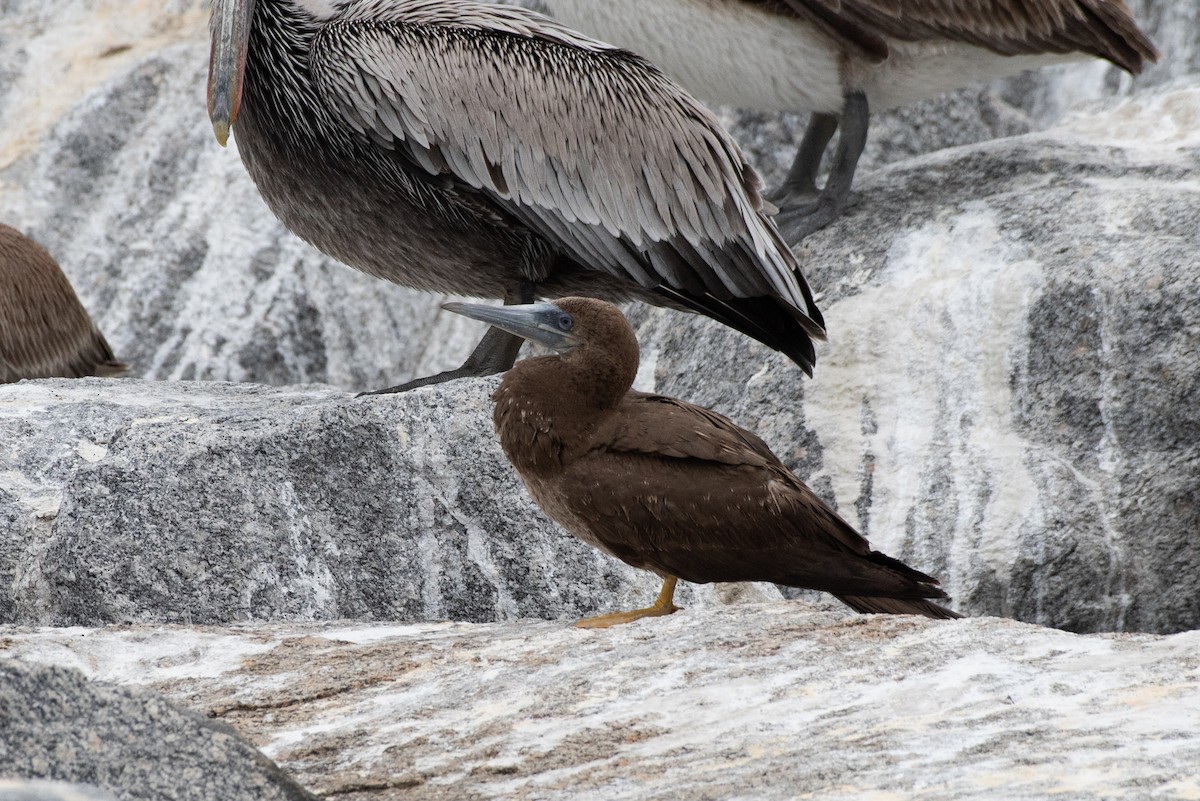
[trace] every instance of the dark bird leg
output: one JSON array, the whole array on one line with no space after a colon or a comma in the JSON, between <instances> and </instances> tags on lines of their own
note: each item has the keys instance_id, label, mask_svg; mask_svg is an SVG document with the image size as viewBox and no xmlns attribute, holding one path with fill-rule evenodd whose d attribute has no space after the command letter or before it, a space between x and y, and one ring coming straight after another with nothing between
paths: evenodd
<instances>
[{"instance_id":1,"label":"dark bird leg","mask_svg":"<svg viewBox=\"0 0 1200 801\"><path fill-rule=\"evenodd\" d=\"M794 245L812 233L826 226L839 216L847 204L857 164L865 146L869 123L869 108L866 96L858 91L847 95L840 123L840 134L829 176L822 191L813 201L798 203L786 201L775 221L786 241ZM815 185L815 168L809 161L798 167L794 164L788 180L790 184L794 173L797 180L813 180ZM808 145L815 148L823 131L814 131L813 126L819 122L815 117L802 143L798 161ZM814 178L807 178L811 169Z\"/></svg>"},{"instance_id":2,"label":"dark bird leg","mask_svg":"<svg viewBox=\"0 0 1200 801\"><path fill-rule=\"evenodd\" d=\"M490 327L476 347L459 368L417 379L385 389L361 393L358 397L398 393L421 387L437 384L461 378L492 375L509 370L515 362L524 339L495 327ZM512 305L530 303L535 299L534 287L529 283L524 283L518 292L510 292L505 294L504 305Z\"/></svg>"},{"instance_id":3,"label":"dark bird leg","mask_svg":"<svg viewBox=\"0 0 1200 801\"><path fill-rule=\"evenodd\" d=\"M669 615L680 609L673 604L673 596L677 582L677 578L673 576L666 576L658 597L652 605L646 608L622 612L616 612L580 620L576 623L576 627L583 628L605 628L616 625L632 622L643 618Z\"/></svg>"},{"instance_id":4,"label":"dark bird leg","mask_svg":"<svg viewBox=\"0 0 1200 801\"><path fill-rule=\"evenodd\" d=\"M770 200L782 208L786 208L804 202L812 203L819 193L816 182L822 158L838 126L838 117L831 114L813 113L789 172L782 185L770 195Z\"/></svg>"}]
</instances>

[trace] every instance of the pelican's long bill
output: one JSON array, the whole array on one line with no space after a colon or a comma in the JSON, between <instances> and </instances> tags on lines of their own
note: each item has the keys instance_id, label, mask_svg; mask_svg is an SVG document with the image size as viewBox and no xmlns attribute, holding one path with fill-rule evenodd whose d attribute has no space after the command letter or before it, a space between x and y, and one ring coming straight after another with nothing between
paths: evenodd
<instances>
[{"instance_id":1,"label":"pelican's long bill","mask_svg":"<svg viewBox=\"0 0 1200 801\"><path fill-rule=\"evenodd\" d=\"M492 306L480 304L452 302L443 304L442 309L481 321L525 339L539 343L559 352L563 352L582 344L582 340L570 334L575 324L570 314L551 303L545 302L532 304L501 306Z\"/></svg>"},{"instance_id":2,"label":"pelican's long bill","mask_svg":"<svg viewBox=\"0 0 1200 801\"><path fill-rule=\"evenodd\" d=\"M208 112L218 142L224 147L240 106L251 24L255 0L215 0L212 12L211 33L212 39L208 88Z\"/></svg>"}]
</instances>

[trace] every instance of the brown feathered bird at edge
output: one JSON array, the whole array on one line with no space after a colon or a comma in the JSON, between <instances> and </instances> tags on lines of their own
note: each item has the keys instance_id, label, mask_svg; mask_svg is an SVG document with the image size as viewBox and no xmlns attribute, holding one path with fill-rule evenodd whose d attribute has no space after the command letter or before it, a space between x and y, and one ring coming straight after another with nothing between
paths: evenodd
<instances>
[{"instance_id":1,"label":"brown feathered bird at edge","mask_svg":"<svg viewBox=\"0 0 1200 801\"><path fill-rule=\"evenodd\" d=\"M443 307L552 348L557 354L520 361L507 372L494 394L494 423L504 451L540 508L575 536L637 568L652 571L665 580L658 598L651 607L582 620L580 627L602 627L677 611L672 601L677 579L695 582L763 581L830 592L858 612L918 614L934 618L957 618L958 614L929 600L947 597L937 580L879 552L781 463L760 438L711 410L673 398L630 390L640 361L634 332L619 310L604 301L573 297L547 303L501 307L454 303Z\"/></svg>"},{"instance_id":2,"label":"brown feathered bird at edge","mask_svg":"<svg viewBox=\"0 0 1200 801\"><path fill-rule=\"evenodd\" d=\"M108 343L92 321L60 267L45 249L13 228L0 223L0 384L28 378L106 376L121 375L128 367L116 359Z\"/></svg>"}]
</instances>

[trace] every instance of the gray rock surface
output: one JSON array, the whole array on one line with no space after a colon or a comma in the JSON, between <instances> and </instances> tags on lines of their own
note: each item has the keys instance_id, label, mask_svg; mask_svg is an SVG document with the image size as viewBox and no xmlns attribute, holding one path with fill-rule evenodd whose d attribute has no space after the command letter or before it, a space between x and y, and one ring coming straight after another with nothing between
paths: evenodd
<instances>
[{"instance_id":1,"label":"gray rock surface","mask_svg":"<svg viewBox=\"0 0 1200 801\"><path fill-rule=\"evenodd\" d=\"M1063 68L896 112L897 143L881 117L873 133L878 165L901 154L906 160L860 175L855 204L843 222L806 242L801 252L831 327L814 382L804 382L786 360L706 320L657 310L633 309L645 355L639 384L711 405L755 430L882 549L941 576L962 609L1081 630L1176 631L1200 626L1197 485L1196 281L1200 107L1197 5L1183 0L1138 9L1166 56L1136 84L1097 64ZM0 619L33 623L266 618L570 616L642 599L651 583L549 531L494 455L482 386L368 409L332 390L51 383L0 389ZM213 146L202 103L207 2L178 0L126 15L93 0L53 0L0 5L0 147L0 217L36 236L55 254L120 355L143 377L377 387L454 364L478 335L469 321L435 312L436 299L406 292L330 262L285 232L263 207L234 154ZM795 127L783 118L742 115L736 131L769 174L786 164ZM909 158L911 153L1061 121L1067 108L1141 88L1121 105L1094 106L1048 131ZM543 572L561 558L573 566L569 573Z\"/></svg>"},{"instance_id":2,"label":"gray rock surface","mask_svg":"<svg viewBox=\"0 0 1200 801\"><path fill-rule=\"evenodd\" d=\"M41 780L0 779L0 801L117 801L116 797L110 793L93 786Z\"/></svg>"},{"instance_id":3,"label":"gray rock surface","mask_svg":"<svg viewBox=\"0 0 1200 801\"><path fill-rule=\"evenodd\" d=\"M707 326L699 322L672 333L650 316L642 333L659 390L719 408L758 432L881 548L941 576L960 608L1084 631L1127 629L1166 632L1200 627L1200 520L1193 500L1200 491L1199 397L1200 267L1200 91L1194 88L1141 97L1107 114L1080 118L1050 132L936 153L876 171L859 184L864 198L843 221L807 240L801 250L810 279L820 290L831 341L821 354L816 379L798 386L783 361L756 360L751 349L696 346Z\"/></svg>"},{"instance_id":4,"label":"gray rock surface","mask_svg":"<svg viewBox=\"0 0 1200 801\"><path fill-rule=\"evenodd\" d=\"M309 801L315 797L286 776L227 724L180 708L150 691L92 683L77 670L4 658L0 666L0 776L84 784L112 793L123 801L142 799L149 801L232 801L243 799ZM35 795L6 795L9 791L0 784L0 798L72 799L105 799L107 795L66 795L67 788L42 785Z\"/></svg>"},{"instance_id":5,"label":"gray rock surface","mask_svg":"<svg viewBox=\"0 0 1200 801\"><path fill-rule=\"evenodd\" d=\"M1196 797L1200 752L1200 631L1160 638L1146 635L1074 635L1003 620L932 621L816 610L801 601L683 612L610 630L586 632L556 623L238 626L216 629L145 627L29 632L0 629L0 655L79 667L93 678L146 687L232 724L298 780L322 796L359 799L698 799L919 799L923 801L978 799L1136 799Z\"/></svg>"},{"instance_id":6,"label":"gray rock surface","mask_svg":"<svg viewBox=\"0 0 1200 801\"><path fill-rule=\"evenodd\" d=\"M658 579L625 567L561 532L530 503L491 432L489 393L496 380L469 381L398 396L357 399L333 388L91 379L23 382L0 393L0 440L9 444L0 493L0 579L11 590L0 597L0 619L35 625L69 625L132 622L218 623L245 620L367 619L484 621L520 617L570 618L649 603L658 589ZM713 602L730 591L718 588L684 595L684 603ZM752 597L780 597L769 585Z\"/></svg>"}]
</instances>

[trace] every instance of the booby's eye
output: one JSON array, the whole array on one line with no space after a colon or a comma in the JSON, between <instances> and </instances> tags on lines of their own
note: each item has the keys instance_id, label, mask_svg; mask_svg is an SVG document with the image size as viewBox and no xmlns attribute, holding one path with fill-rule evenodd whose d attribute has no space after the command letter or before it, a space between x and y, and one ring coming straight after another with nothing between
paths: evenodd
<instances>
[{"instance_id":1,"label":"booby's eye","mask_svg":"<svg viewBox=\"0 0 1200 801\"><path fill-rule=\"evenodd\" d=\"M557 324L560 330L564 332L570 332L574 326L574 320L568 313L563 313L558 317Z\"/></svg>"}]
</instances>

